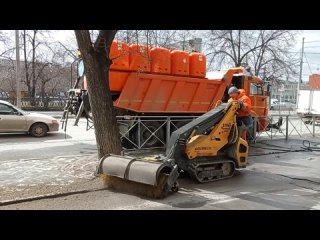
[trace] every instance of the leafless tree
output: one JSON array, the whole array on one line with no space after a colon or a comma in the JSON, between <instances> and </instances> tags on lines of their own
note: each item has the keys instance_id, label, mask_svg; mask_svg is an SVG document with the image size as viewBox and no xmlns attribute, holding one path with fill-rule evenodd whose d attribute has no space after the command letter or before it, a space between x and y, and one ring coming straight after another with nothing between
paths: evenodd
<instances>
[{"instance_id":1,"label":"leafless tree","mask_svg":"<svg viewBox=\"0 0 320 240\"><path fill-rule=\"evenodd\" d=\"M158 47L172 48L177 48L179 42L179 49L184 50L189 40L197 36L196 31L186 30L119 30L115 38L117 40L126 42L132 44L130 43L144 44L149 46Z\"/></svg>"},{"instance_id":2,"label":"leafless tree","mask_svg":"<svg viewBox=\"0 0 320 240\"><path fill-rule=\"evenodd\" d=\"M10 59L10 54L12 54L14 50L13 42L8 35L4 31L0 31L0 49L2 49L2 51L0 53L0 58Z\"/></svg>"},{"instance_id":3,"label":"leafless tree","mask_svg":"<svg viewBox=\"0 0 320 240\"><path fill-rule=\"evenodd\" d=\"M47 50L48 42L45 38L49 31L41 30L23 30L21 35L22 39L22 44L24 60L24 71L25 77L23 81L26 85L28 89L29 97L36 97L36 90L37 82L43 67L38 58L43 54L43 52ZM41 36L43 40L38 37Z\"/></svg>"},{"instance_id":4,"label":"leafless tree","mask_svg":"<svg viewBox=\"0 0 320 240\"><path fill-rule=\"evenodd\" d=\"M12 79L15 79L15 62L13 57L14 49L15 49L13 45L14 43L11 39L8 34L8 30L7 32L3 31L0 31L0 84L0 92L2 92L2 95L7 95L7 92L13 91L15 87L15 81L12 81Z\"/></svg>"},{"instance_id":5,"label":"leafless tree","mask_svg":"<svg viewBox=\"0 0 320 240\"><path fill-rule=\"evenodd\" d=\"M261 77L266 80L272 78L287 78L291 76L295 76L297 73L295 69L298 63L298 60L295 55L290 52L295 43L295 39L297 35L298 31L278 30L210 30L206 36L206 45L208 64L208 68L218 68L234 66L250 66L253 73L254 74Z\"/></svg>"},{"instance_id":6,"label":"leafless tree","mask_svg":"<svg viewBox=\"0 0 320 240\"><path fill-rule=\"evenodd\" d=\"M10 58L11 57L8 57L1 59L0 70L0 92L6 93L4 94L7 95L7 92L14 91L15 91L16 83L16 81L14 81L16 76L15 67L15 61Z\"/></svg>"}]
</instances>

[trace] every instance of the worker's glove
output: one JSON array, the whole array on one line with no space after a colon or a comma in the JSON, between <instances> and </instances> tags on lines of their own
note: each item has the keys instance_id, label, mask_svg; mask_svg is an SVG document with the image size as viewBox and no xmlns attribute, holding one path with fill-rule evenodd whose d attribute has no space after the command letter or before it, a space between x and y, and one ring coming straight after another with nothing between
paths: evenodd
<instances>
[{"instance_id":1,"label":"worker's glove","mask_svg":"<svg viewBox=\"0 0 320 240\"><path fill-rule=\"evenodd\" d=\"M240 110L243 110L245 106L244 106L243 102L239 100L238 102L240 107Z\"/></svg>"},{"instance_id":2,"label":"worker's glove","mask_svg":"<svg viewBox=\"0 0 320 240\"><path fill-rule=\"evenodd\" d=\"M215 108L221 105L222 103L221 99L220 101L219 99L216 103Z\"/></svg>"}]
</instances>

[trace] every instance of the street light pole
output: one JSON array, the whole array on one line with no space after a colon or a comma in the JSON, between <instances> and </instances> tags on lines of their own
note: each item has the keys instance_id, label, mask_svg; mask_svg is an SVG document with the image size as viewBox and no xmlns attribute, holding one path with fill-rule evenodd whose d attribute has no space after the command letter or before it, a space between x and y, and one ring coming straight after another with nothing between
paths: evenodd
<instances>
[{"instance_id":1,"label":"street light pole","mask_svg":"<svg viewBox=\"0 0 320 240\"><path fill-rule=\"evenodd\" d=\"M19 30L15 30L15 34L16 48L16 96L17 100L16 105L18 108L21 108L21 97L20 80L21 80L20 75L20 60L19 43Z\"/></svg>"},{"instance_id":2,"label":"street light pole","mask_svg":"<svg viewBox=\"0 0 320 240\"><path fill-rule=\"evenodd\" d=\"M298 103L299 97L300 83L302 83L302 76L303 64L304 48L304 39L305 39L303 36L302 43L301 57L300 64L300 74L297 87L296 103L297 105Z\"/></svg>"}]
</instances>

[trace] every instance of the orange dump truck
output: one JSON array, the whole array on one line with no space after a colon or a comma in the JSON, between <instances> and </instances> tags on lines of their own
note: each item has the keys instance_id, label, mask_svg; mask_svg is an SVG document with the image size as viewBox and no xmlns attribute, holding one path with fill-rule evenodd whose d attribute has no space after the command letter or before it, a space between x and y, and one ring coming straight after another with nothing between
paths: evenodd
<instances>
[{"instance_id":1,"label":"orange dump truck","mask_svg":"<svg viewBox=\"0 0 320 240\"><path fill-rule=\"evenodd\" d=\"M176 116L198 116L203 114L214 108L217 101L227 102L228 98L227 90L232 85L245 90L252 102L252 116L257 118L258 123L257 131L262 131L267 124L266 117L268 113L267 97L268 93L264 92L263 81L257 77L251 75L242 67L228 69L216 72L206 72L206 56L200 53L166 49L134 44L128 45L127 43L114 41L110 51L110 57L113 61L109 74L110 89L114 100L114 105L117 111L117 115L136 116L169 116L173 118ZM157 128L161 125L155 120L149 123L153 128ZM177 127L184 124L177 122ZM84 81L84 88L86 89L86 81ZM164 133L158 136L163 137Z\"/></svg>"}]
</instances>

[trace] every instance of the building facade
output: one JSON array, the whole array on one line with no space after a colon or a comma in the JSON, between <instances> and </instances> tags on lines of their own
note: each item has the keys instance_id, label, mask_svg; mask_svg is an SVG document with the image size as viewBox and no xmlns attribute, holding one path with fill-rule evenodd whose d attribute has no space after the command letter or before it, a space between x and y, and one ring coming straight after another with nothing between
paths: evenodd
<instances>
[{"instance_id":1,"label":"building facade","mask_svg":"<svg viewBox=\"0 0 320 240\"><path fill-rule=\"evenodd\" d=\"M283 101L287 101L291 102L296 103L297 96L297 92L298 82L288 81L279 80L276 84L272 84L271 93L271 99L277 99Z\"/></svg>"}]
</instances>

